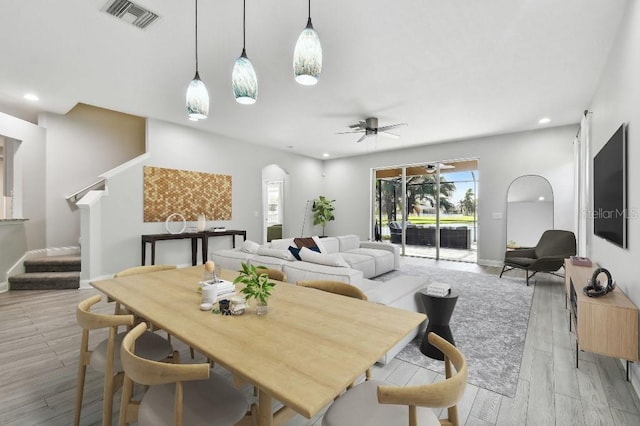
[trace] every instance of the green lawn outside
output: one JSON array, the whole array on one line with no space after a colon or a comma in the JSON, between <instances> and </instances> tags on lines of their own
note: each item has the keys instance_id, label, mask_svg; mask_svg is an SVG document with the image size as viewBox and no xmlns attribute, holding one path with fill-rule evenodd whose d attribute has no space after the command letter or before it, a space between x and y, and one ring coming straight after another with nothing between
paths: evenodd
<instances>
[{"instance_id":1,"label":"green lawn outside","mask_svg":"<svg viewBox=\"0 0 640 426\"><path fill-rule=\"evenodd\" d=\"M446 224L457 223L455 224L463 223L474 224L474 216L448 216L440 215L440 224ZM419 225L435 225L436 221L436 216L425 216L409 215L409 221L414 224ZM383 217L382 221L382 225L386 226L388 222L386 218Z\"/></svg>"}]
</instances>

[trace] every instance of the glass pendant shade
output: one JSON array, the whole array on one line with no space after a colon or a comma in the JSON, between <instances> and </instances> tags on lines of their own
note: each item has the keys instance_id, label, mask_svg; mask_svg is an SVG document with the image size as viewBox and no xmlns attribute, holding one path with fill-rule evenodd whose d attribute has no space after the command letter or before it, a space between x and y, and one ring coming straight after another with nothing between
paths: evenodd
<instances>
[{"instance_id":1,"label":"glass pendant shade","mask_svg":"<svg viewBox=\"0 0 640 426\"><path fill-rule=\"evenodd\" d=\"M293 65L295 78L297 82L303 85L315 85L319 78L322 67L322 50L320 40L318 35L311 23L311 18L309 18L306 28L302 32L297 41L294 52Z\"/></svg>"},{"instance_id":2,"label":"glass pendant shade","mask_svg":"<svg viewBox=\"0 0 640 426\"><path fill-rule=\"evenodd\" d=\"M246 55L244 48L241 56L236 61L233 68L232 77L232 85L234 96L237 102L241 104L253 104L256 102L258 94L258 83L256 74L253 65Z\"/></svg>"},{"instance_id":3,"label":"glass pendant shade","mask_svg":"<svg viewBox=\"0 0 640 426\"><path fill-rule=\"evenodd\" d=\"M206 88L204 84L200 79L198 72L196 72L194 78L189 85L186 94L186 107L189 118L197 120L206 119L209 112L209 96Z\"/></svg>"}]
</instances>

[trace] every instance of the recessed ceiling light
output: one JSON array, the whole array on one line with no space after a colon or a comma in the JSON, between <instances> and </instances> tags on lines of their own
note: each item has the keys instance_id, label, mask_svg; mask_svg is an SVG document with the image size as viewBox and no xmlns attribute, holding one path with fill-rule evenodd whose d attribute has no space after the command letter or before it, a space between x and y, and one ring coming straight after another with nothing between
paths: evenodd
<instances>
[{"instance_id":1,"label":"recessed ceiling light","mask_svg":"<svg viewBox=\"0 0 640 426\"><path fill-rule=\"evenodd\" d=\"M326 158L330 156L330 154L328 153L323 153L322 156Z\"/></svg>"},{"instance_id":2,"label":"recessed ceiling light","mask_svg":"<svg viewBox=\"0 0 640 426\"><path fill-rule=\"evenodd\" d=\"M550 122L551 120L550 118L546 117L542 118L537 122L540 124L545 124Z\"/></svg>"},{"instance_id":3,"label":"recessed ceiling light","mask_svg":"<svg viewBox=\"0 0 640 426\"><path fill-rule=\"evenodd\" d=\"M543 196L541 196L537 199L540 201L544 201L545 199L545 197Z\"/></svg>"},{"instance_id":4,"label":"recessed ceiling light","mask_svg":"<svg viewBox=\"0 0 640 426\"><path fill-rule=\"evenodd\" d=\"M28 93L24 95L24 99L31 101L38 101L39 99L40 98L36 95L31 93Z\"/></svg>"}]
</instances>

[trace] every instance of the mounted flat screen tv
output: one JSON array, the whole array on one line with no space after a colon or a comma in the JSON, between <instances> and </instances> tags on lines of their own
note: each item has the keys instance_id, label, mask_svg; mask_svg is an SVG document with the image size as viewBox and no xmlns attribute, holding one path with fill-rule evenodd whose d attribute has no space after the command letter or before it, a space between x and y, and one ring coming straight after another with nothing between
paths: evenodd
<instances>
[{"instance_id":1,"label":"mounted flat screen tv","mask_svg":"<svg viewBox=\"0 0 640 426\"><path fill-rule=\"evenodd\" d=\"M626 124L622 124L594 158L593 170L594 182L594 234L611 242L623 248L627 248L627 178L626 139L627 131Z\"/></svg>"}]
</instances>

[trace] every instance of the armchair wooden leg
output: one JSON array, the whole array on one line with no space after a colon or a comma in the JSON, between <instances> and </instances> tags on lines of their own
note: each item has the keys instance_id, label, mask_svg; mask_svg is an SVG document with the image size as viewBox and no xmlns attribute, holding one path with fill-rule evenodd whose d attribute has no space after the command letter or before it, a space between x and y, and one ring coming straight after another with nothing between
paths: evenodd
<instances>
[{"instance_id":1,"label":"armchair wooden leg","mask_svg":"<svg viewBox=\"0 0 640 426\"><path fill-rule=\"evenodd\" d=\"M507 265L503 265L502 271L501 272L499 277L500 279L505 271L506 267L506 266Z\"/></svg>"}]
</instances>

